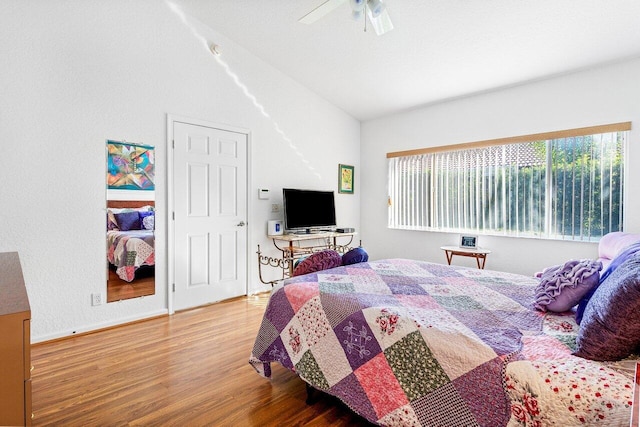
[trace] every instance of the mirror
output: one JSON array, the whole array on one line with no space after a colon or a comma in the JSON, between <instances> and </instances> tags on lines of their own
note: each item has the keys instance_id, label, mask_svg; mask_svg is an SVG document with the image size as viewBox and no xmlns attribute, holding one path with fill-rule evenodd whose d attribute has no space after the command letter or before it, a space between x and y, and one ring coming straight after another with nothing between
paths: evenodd
<instances>
[{"instance_id":1,"label":"mirror","mask_svg":"<svg viewBox=\"0 0 640 427\"><path fill-rule=\"evenodd\" d=\"M151 295L155 294L155 202L154 179L154 150L152 146L107 140L107 195L106 212L107 284L106 301L111 302Z\"/></svg>"}]
</instances>

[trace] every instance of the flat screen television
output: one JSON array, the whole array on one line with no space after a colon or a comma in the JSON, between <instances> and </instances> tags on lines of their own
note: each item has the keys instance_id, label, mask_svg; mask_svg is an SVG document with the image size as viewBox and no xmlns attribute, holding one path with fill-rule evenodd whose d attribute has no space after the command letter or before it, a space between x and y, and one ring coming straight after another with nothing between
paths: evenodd
<instances>
[{"instance_id":1,"label":"flat screen television","mask_svg":"<svg viewBox=\"0 0 640 427\"><path fill-rule=\"evenodd\" d=\"M320 229L330 229L336 226L334 191L322 191L283 188L283 193L284 221L286 230L294 231L309 232Z\"/></svg>"}]
</instances>

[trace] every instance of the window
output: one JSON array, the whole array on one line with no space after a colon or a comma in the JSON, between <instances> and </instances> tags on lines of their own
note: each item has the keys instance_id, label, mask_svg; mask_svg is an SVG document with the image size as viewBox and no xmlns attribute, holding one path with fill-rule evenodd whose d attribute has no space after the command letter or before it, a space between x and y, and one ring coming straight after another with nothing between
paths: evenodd
<instances>
[{"instance_id":1,"label":"window","mask_svg":"<svg viewBox=\"0 0 640 427\"><path fill-rule=\"evenodd\" d=\"M622 230L624 149L630 123L617 124L452 146L388 154L389 202L389 228L447 231L468 231L492 234L579 240L595 240L609 232Z\"/></svg>"}]
</instances>

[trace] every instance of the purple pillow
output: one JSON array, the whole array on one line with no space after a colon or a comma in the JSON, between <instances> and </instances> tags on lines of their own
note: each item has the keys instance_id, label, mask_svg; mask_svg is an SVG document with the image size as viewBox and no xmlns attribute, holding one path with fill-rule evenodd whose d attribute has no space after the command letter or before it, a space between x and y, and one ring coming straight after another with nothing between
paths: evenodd
<instances>
[{"instance_id":1,"label":"purple pillow","mask_svg":"<svg viewBox=\"0 0 640 427\"><path fill-rule=\"evenodd\" d=\"M342 265L349 265L357 263L366 262L368 261L368 254L363 248L359 247L358 248L354 248L345 253L342 257Z\"/></svg>"},{"instance_id":2,"label":"purple pillow","mask_svg":"<svg viewBox=\"0 0 640 427\"><path fill-rule=\"evenodd\" d=\"M314 272L324 270L341 266L342 262L342 258L339 253L334 250L326 250L312 254L299 263L293 272L293 276L297 276Z\"/></svg>"},{"instance_id":3,"label":"purple pillow","mask_svg":"<svg viewBox=\"0 0 640 427\"><path fill-rule=\"evenodd\" d=\"M602 263L599 261L585 260L570 260L564 264L548 268L543 271L540 276L540 282L535 290L535 300L534 307L539 310L544 311L563 312L567 311L578 304L585 294L598 285L600 276L599 272L602 268Z\"/></svg>"},{"instance_id":4,"label":"purple pillow","mask_svg":"<svg viewBox=\"0 0 640 427\"><path fill-rule=\"evenodd\" d=\"M615 257L609 264L606 269L603 270L600 275L600 283L603 283L606 278L620 265L630 257L640 251L640 242L638 242L630 245L621 251ZM589 292L584 295L581 300L576 311L576 322L580 324L586 307L590 299L593 295L596 289L597 288L592 288Z\"/></svg>"},{"instance_id":5,"label":"purple pillow","mask_svg":"<svg viewBox=\"0 0 640 427\"><path fill-rule=\"evenodd\" d=\"M631 354L640 345L640 253L636 253L615 269L596 289L592 297L586 305L577 338L575 355L588 359L600 361L606 361L619 360Z\"/></svg>"},{"instance_id":6,"label":"purple pillow","mask_svg":"<svg viewBox=\"0 0 640 427\"><path fill-rule=\"evenodd\" d=\"M137 211L132 211L130 212L126 212L118 213L114 214L118 227L120 231L139 230L141 229L141 226L139 214Z\"/></svg>"}]
</instances>

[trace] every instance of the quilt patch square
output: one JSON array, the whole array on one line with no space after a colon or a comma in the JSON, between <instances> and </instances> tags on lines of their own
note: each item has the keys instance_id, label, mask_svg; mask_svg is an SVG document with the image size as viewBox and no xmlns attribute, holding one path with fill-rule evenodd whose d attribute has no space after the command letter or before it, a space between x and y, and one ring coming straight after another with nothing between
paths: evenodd
<instances>
[{"instance_id":1,"label":"quilt patch square","mask_svg":"<svg viewBox=\"0 0 640 427\"><path fill-rule=\"evenodd\" d=\"M392 293L385 281L377 275L373 276L369 275L364 275L360 276L356 276L352 278L352 282L355 290L355 292L361 293L386 294L392 294Z\"/></svg>"},{"instance_id":2,"label":"quilt patch square","mask_svg":"<svg viewBox=\"0 0 640 427\"><path fill-rule=\"evenodd\" d=\"M389 288L393 294L404 295L427 295L427 292L419 285L411 283L400 283L398 284L388 284Z\"/></svg>"},{"instance_id":3,"label":"quilt patch square","mask_svg":"<svg viewBox=\"0 0 640 427\"><path fill-rule=\"evenodd\" d=\"M455 266L451 266L442 264L437 264L421 263L421 267L428 271L432 275L436 277L459 277L463 275L458 272L458 270Z\"/></svg>"},{"instance_id":4,"label":"quilt patch square","mask_svg":"<svg viewBox=\"0 0 640 427\"><path fill-rule=\"evenodd\" d=\"M461 296L465 295L464 289L458 287L450 283L444 284L442 278L438 278L434 283L421 283L420 286L430 295L434 298L441 297L450 297Z\"/></svg>"},{"instance_id":5,"label":"quilt patch square","mask_svg":"<svg viewBox=\"0 0 640 427\"><path fill-rule=\"evenodd\" d=\"M381 352L356 370L354 372L368 397L376 413L377 418L381 418L399 406L404 406L409 402L404 392L390 368L384 355Z\"/></svg>"},{"instance_id":6,"label":"quilt patch square","mask_svg":"<svg viewBox=\"0 0 640 427\"><path fill-rule=\"evenodd\" d=\"M368 360L382 351L370 328L362 312L357 312L347 318L341 323L333 329L350 364L354 370L358 368Z\"/></svg>"},{"instance_id":7,"label":"quilt patch square","mask_svg":"<svg viewBox=\"0 0 640 427\"><path fill-rule=\"evenodd\" d=\"M329 274L317 273L317 280L319 284L327 283L338 284L352 284L351 277L345 274L341 274L333 273Z\"/></svg>"},{"instance_id":8,"label":"quilt patch square","mask_svg":"<svg viewBox=\"0 0 640 427\"><path fill-rule=\"evenodd\" d=\"M379 275L383 277L386 276L391 276L395 275L404 276L404 274L393 264L389 262L377 262L370 264L371 268Z\"/></svg>"},{"instance_id":9,"label":"quilt patch square","mask_svg":"<svg viewBox=\"0 0 640 427\"><path fill-rule=\"evenodd\" d=\"M308 349L307 341L304 336L304 330L297 317L294 316L289 323L280 334L279 336L286 349L286 350L294 365L300 360L303 355Z\"/></svg>"},{"instance_id":10,"label":"quilt patch square","mask_svg":"<svg viewBox=\"0 0 640 427\"><path fill-rule=\"evenodd\" d=\"M423 396L445 384L450 382L448 377L424 341L420 333L416 331L407 335L401 340L390 347L384 350L384 354L392 370L405 393L410 400Z\"/></svg>"},{"instance_id":11,"label":"quilt patch square","mask_svg":"<svg viewBox=\"0 0 640 427\"><path fill-rule=\"evenodd\" d=\"M325 314L332 328L334 328L349 316L356 312L360 311L361 307L355 296L339 294L321 294L320 298L321 304L324 309Z\"/></svg>"},{"instance_id":12,"label":"quilt patch square","mask_svg":"<svg viewBox=\"0 0 640 427\"><path fill-rule=\"evenodd\" d=\"M260 357L261 360L268 360L278 362L283 366L289 369L293 368L293 364L288 354L285 346L280 337L277 337L268 348L264 351Z\"/></svg>"},{"instance_id":13,"label":"quilt patch square","mask_svg":"<svg viewBox=\"0 0 640 427\"><path fill-rule=\"evenodd\" d=\"M463 311L472 310L485 310L485 307L480 303L474 299L466 295L446 296L437 295L433 297L440 305L450 310L459 310Z\"/></svg>"},{"instance_id":14,"label":"quilt patch square","mask_svg":"<svg viewBox=\"0 0 640 427\"><path fill-rule=\"evenodd\" d=\"M397 307L393 308L381 307L372 307L362 311L375 338L382 349L388 348L407 335L417 330L416 324L407 311L398 309Z\"/></svg>"},{"instance_id":15,"label":"quilt patch square","mask_svg":"<svg viewBox=\"0 0 640 427\"><path fill-rule=\"evenodd\" d=\"M319 288L321 293L338 294L342 294L346 293L351 294L355 292L355 288L353 284L349 283L340 283L330 282L319 282Z\"/></svg>"},{"instance_id":16,"label":"quilt patch square","mask_svg":"<svg viewBox=\"0 0 640 427\"><path fill-rule=\"evenodd\" d=\"M390 293L388 294L376 294L362 293L357 295L357 299L362 309L370 307L385 306L394 306L398 304L398 301L396 297Z\"/></svg>"},{"instance_id":17,"label":"quilt patch square","mask_svg":"<svg viewBox=\"0 0 640 427\"><path fill-rule=\"evenodd\" d=\"M399 259L390 261L395 265L400 269L401 269L404 275L414 277L414 282L416 277L432 277L434 276L429 270L424 268L421 264L411 260Z\"/></svg>"},{"instance_id":18,"label":"quilt patch square","mask_svg":"<svg viewBox=\"0 0 640 427\"><path fill-rule=\"evenodd\" d=\"M424 294L426 295L396 295L397 300L404 306L410 308L433 309L438 309L441 307L432 296Z\"/></svg>"},{"instance_id":19,"label":"quilt patch square","mask_svg":"<svg viewBox=\"0 0 640 427\"><path fill-rule=\"evenodd\" d=\"M505 363L502 358L496 357L460 376L452 382L459 395L468 403L469 409L474 416L481 424L494 426L499 425L506 425L509 417L510 409L509 403L504 391L503 384L502 371Z\"/></svg>"},{"instance_id":20,"label":"quilt patch square","mask_svg":"<svg viewBox=\"0 0 640 427\"><path fill-rule=\"evenodd\" d=\"M320 390L329 390L329 384L313 355L310 351L306 351L301 359L296 363L295 368L299 376L305 380L308 383Z\"/></svg>"},{"instance_id":21,"label":"quilt patch square","mask_svg":"<svg viewBox=\"0 0 640 427\"><path fill-rule=\"evenodd\" d=\"M511 311L495 310L491 310L495 317L499 319L503 325L509 325L516 329L523 331L528 331L532 333L540 333L542 330L543 317L541 312L537 312L528 311L521 307L520 310ZM575 332L577 332L577 328L576 326Z\"/></svg>"},{"instance_id":22,"label":"quilt patch square","mask_svg":"<svg viewBox=\"0 0 640 427\"><path fill-rule=\"evenodd\" d=\"M253 349L252 354L260 356L263 355L268 348L273 345L275 341L279 338L279 332L269 319L265 317L263 317L260 329L262 333L255 341Z\"/></svg>"},{"instance_id":23,"label":"quilt patch square","mask_svg":"<svg viewBox=\"0 0 640 427\"><path fill-rule=\"evenodd\" d=\"M568 335L566 339L568 343L563 342L556 337L543 335L522 336L523 349L522 347L522 356L528 360L557 360L571 357L572 352L575 347L575 336Z\"/></svg>"},{"instance_id":24,"label":"quilt patch square","mask_svg":"<svg viewBox=\"0 0 640 427\"><path fill-rule=\"evenodd\" d=\"M465 289L464 293L472 298L482 302L486 308L495 310L512 311L525 311L525 308L520 304L507 297L501 293L485 286L475 284Z\"/></svg>"},{"instance_id":25,"label":"quilt patch square","mask_svg":"<svg viewBox=\"0 0 640 427\"><path fill-rule=\"evenodd\" d=\"M358 413L368 420L374 420L378 419L375 411L365 391L359 381L356 375L352 372L338 383L330 388L331 394L348 403L351 407L358 408Z\"/></svg>"},{"instance_id":26,"label":"quilt patch square","mask_svg":"<svg viewBox=\"0 0 640 427\"><path fill-rule=\"evenodd\" d=\"M295 316L298 320L303 330L307 346L310 347L314 345L331 330L331 326L322 308L321 299L317 296L308 300L307 303L298 310Z\"/></svg>"},{"instance_id":27,"label":"quilt patch square","mask_svg":"<svg viewBox=\"0 0 640 427\"><path fill-rule=\"evenodd\" d=\"M316 362L320 369L324 374L326 380L329 386L333 386L347 376L353 371L344 353L338 350L341 346L335 334L331 331L317 342L310 350Z\"/></svg>"},{"instance_id":28,"label":"quilt patch square","mask_svg":"<svg viewBox=\"0 0 640 427\"><path fill-rule=\"evenodd\" d=\"M453 385L450 383L444 385L430 394L419 398L410 403L423 426L469 427L480 427L474 416L463 403L464 402Z\"/></svg>"},{"instance_id":29,"label":"quilt patch square","mask_svg":"<svg viewBox=\"0 0 640 427\"><path fill-rule=\"evenodd\" d=\"M427 346L430 348L434 358L438 360L439 365L449 378L453 380L465 374L468 370L481 365L493 359L497 356L495 351L478 337L466 326L458 322L448 322L445 320L446 327L437 326L430 328L420 328L420 332Z\"/></svg>"},{"instance_id":30,"label":"quilt patch square","mask_svg":"<svg viewBox=\"0 0 640 427\"><path fill-rule=\"evenodd\" d=\"M472 330L499 355L506 355L513 352L519 351L522 347L521 338L523 337L521 332L512 328L491 328L473 327Z\"/></svg>"},{"instance_id":31,"label":"quilt patch square","mask_svg":"<svg viewBox=\"0 0 640 427\"><path fill-rule=\"evenodd\" d=\"M290 320L295 314L285 293L277 290L282 290L282 287L278 288L274 288L270 297L269 302L265 311L264 318L269 320L272 325L277 329L278 333L282 332L288 324Z\"/></svg>"},{"instance_id":32,"label":"quilt patch square","mask_svg":"<svg viewBox=\"0 0 640 427\"><path fill-rule=\"evenodd\" d=\"M429 333L432 328L442 328L443 331L447 333L459 333L462 331L472 331L459 321L450 313L444 309L438 306L438 308L429 309L419 308L406 308L420 329L422 334L425 335Z\"/></svg>"},{"instance_id":33,"label":"quilt patch square","mask_svg":"<svg viewBox=\"0 0 640 427\"><path fill-rule=\"evenodd\" d=\"M409 403L389 413L380 419L380 424L387 426L410 427L422 427L419 419L413 408Z\"/></svg>"},{"instance_id":34,"label":"quilt patch square","mask_svg":"<svg viewBox=\"0 0 640 427\"><path fill-rule=\"evenodd\" d=\"M318 283L306 283L299 283L294 287L285 285L283 289L287 297L294 312L296 312L311 299L319 295L319 288Z\"/></svg>"}]
</instances>

